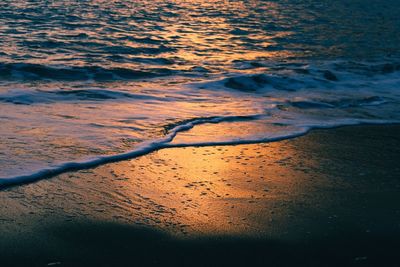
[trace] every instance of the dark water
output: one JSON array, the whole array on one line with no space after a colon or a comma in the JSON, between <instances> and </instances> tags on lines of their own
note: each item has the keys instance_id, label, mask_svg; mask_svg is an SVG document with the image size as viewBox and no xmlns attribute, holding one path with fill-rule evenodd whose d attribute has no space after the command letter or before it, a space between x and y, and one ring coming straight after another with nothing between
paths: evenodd
<instances>
[{"instance_id":1,"label":"dark water","mask_svg":"<svg viewBox=\"0 0 400 267\"><path fill-rule=\"evenodd\" d=\"M0 2L0 177L16 177L53 166L56 170L62 162L78 161L103 155L113 155L143 148L153 147L171 141L162 139L172 132L200 128L182 139L184 143L242 142L273 139L296 135L314 127L328 127L346 124L399 122L400 116L399 108L400 66L400 2L371 0L305 1L284 0L276 1L34 1L6 0ZM212 122L214 130L200 130L203 125Z\"/></svg>"},{"instance_id":2,"label":"dark water","mask_svg":"<svg viewBox=\"0 0 400 267\"><path fill-rule=\"evenodd\" d=\"M96 80L148 78L164 75L218 73L224 73L237 69L234 62L265 58L278 60L291 59L360 59L388 57L398 55L399 51L400 32L400 4L395 1L259 1L18 1L13 0L0 2L1 79L36 79L81 80L91 78ZM21 75L13 78L14 71Z\"/></svg>"}]
</instances>

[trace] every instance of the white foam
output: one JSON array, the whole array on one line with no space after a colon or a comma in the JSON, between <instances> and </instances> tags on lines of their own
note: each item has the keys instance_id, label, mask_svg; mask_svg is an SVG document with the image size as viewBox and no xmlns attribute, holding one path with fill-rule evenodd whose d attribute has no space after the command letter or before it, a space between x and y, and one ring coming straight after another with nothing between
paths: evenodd
<instances>
[{"instance_id":1,"label":"white foam","mask_svg":"<svg viewBox=\"0 0 400 267\"><path fill-rule=\"evenodd\" d=\"M48 87L13 90L7 85L0 93L0 103L1 113L7 115L0 118L3 126L1 139L5 156L0 157L3 179L0 179L0 186L29 182L69 171L93 167L110 162L132 158L168 147L230 145L276 141L301 135L315 128L327 128L364 123L396 123L400 121L400 65L393 64L388 68L379 63L323 62L310 61L299 64L272 62L269 66L267 61L262 69L257 69L258 74L236 73L210 81L166 87L162 85L148 88L147 84L141 88L97 87L89 88L85 85L67 89ZM177 134L201 124L244 120L253 119L260 125L265 122L267 126L248 127L225 129L201 138L191 138L192 131L175 139ZM110 156L96 156L128 150L126 146L135 144L135 150ZM170 130L166 136L160 137L164 129ZM92 158L88 160L79 160L83 155ZM244 114L259 114L252 116L238 116Z\"/></svg>"},{"instance_id":2,"label":"white foam","mask_svg":"<svg viewBox=\"0 0 400 267\"><path fill-rule=\"evenodd\" d=\"M331 128L348 125L367 124L385 124L400 123L400 121L364 120L358 120L346 119L339 122L334 122L316 125L310 124L303 124L295 131L277 136L252 139L236 139L214 142L199 142L171 143L178 133L190 130L197 125L209 123L217 123L227 121L243 120L245 119L252 120L259 119L265 116L261 114L246 117L240 116L232 116L205 118L196 119L176 126L164 137L159 139L143 143L131 151L114 155L97 157L83 161L66 162L52 167L42 169L29 174L11 177L0 178L0 188L15 185L33 182L39 180L52 177L66 172L87 169L109 163L121 161L142 156L161 149L168 148L190 147L213 146L235 145L261 143L279 141L304 135L313 129L322 129Z\"/></svg>"}]
</instances>

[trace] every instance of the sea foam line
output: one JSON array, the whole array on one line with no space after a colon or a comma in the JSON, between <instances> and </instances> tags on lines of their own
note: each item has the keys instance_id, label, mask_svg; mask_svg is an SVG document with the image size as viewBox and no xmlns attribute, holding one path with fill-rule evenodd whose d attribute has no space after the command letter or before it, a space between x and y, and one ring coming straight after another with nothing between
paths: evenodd
<instances>
[{"instance_id":1,"label":"sea foam line","mask_svg":"<svg viewBox=\"0 0 400 267\"><path fill-rule=\"evenodd\" d=\"M178 133L189 130L196 125L208 123L217 123L225 121L244 120L254 120L260 117L262 115L251 115L249 116L231 116L217 117L201 118L188 121L175 127L168 131L167 135L162 138L150 141L144 142L134 149L134 150L123 153L113 155L99 156L85 161L67 162L51 167L45 168L30 174L11 177L0 178L0 189L6 187L15 185L28 183L55 176L66 172L92 168L100 165L134 158L168 147L167 144L173 140Z\"/></svg>"},{"instance_id":2,"label":"sea foam line","mask_svg":"<svg viewBox=\"0 0 400 267\"><path fill-rule=\"evenodd\" d=\"M229 116L221 117L201 118L189 121L179 125L170 130L165 137L151 141L144 142L135 149L127 152L114 155L101 156L84 161L68 162L40 170L30 174L12 177L0 178L0 189L21 184L25 184L52 177L67 172L93 168L104 164L121 161L138 157L148 154L155 151L167 148L195 147L236 145L275 142L302 136L315 129L326 129L344 126L358 125L363 124L363 125L396 124L400 124L400 121L350 120L339 124L321 125L304 125L298 128L298 131L292 132L287 134L274 137L270 137L253 139L240 139L223 141L209 142L202 142L182 143L170 144L178 133L190 130L196 125L210 123L217 123L227 121L242 121L245 119L250 120L254 120L264 115L253 115L251 116Z\"/></svg>"}]
</instances>

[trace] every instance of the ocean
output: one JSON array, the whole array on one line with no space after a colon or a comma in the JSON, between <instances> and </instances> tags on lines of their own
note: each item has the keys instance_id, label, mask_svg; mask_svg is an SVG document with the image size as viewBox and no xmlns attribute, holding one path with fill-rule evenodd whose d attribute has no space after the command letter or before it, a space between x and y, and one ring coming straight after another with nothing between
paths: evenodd
<instances>
[{"instance_id":1,"label":"ocean","mask_svg":"<svg viewBox=\"0 0 400 267\"><path fill-rule=\"evenodd\" d=\"M70 170L76 170L143 155L162 148L192 146L225 145L264 142L296 137L316 128L329 128L347 125L400 123L400 1L352 0L203 1L157 0L150 1L118 0L2 0L0 7L0 186L14 185L48 177Z\"/></svg>"}]
</instances>

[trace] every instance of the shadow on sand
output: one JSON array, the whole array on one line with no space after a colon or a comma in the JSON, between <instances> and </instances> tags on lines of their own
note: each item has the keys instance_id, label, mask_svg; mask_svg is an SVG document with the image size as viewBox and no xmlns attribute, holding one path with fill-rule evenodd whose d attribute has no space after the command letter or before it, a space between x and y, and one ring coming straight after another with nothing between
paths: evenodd
<instances>
[{"instance_id":1,"label":"shadow on sand","mask_svg":"<svg viewBox=\"0 0 400 267\"><path fill-rule=\"evenodd\" d=\"M150 266L400 266L400 260L397 253L400 246L399 236L376 236L366 233L362 234L354 229L348 229L340 233L330 234L322 238L311 238L298 242L286 242L264 238L249 238L237 236L219 236L196 238L177 238L154 230L111 223L84 222L82 223L49 225L42 228L43 234L40 240L33 240L26 237L11 236L3 238L0 255L2 260L1 266Z\"/></svg>"}]
</instances>

